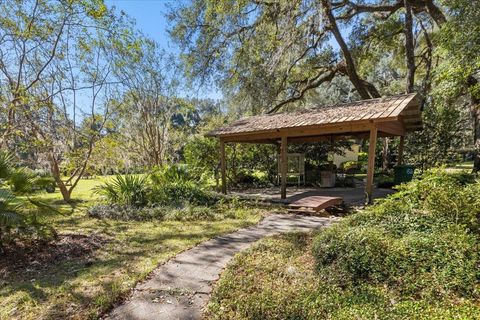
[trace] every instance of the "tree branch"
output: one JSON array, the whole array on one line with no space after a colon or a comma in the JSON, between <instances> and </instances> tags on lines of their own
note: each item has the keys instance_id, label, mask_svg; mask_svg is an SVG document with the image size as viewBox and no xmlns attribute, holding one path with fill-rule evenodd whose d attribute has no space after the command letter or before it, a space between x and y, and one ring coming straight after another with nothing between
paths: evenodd
<instances>
[{"instance_id":1,"label":"tree branch","mask_svg":"<svg viewBox=\"0 0 480 320\"><path fill-rule=\"evenodd\" d=\"M332 81L338 70L337 68L333 68L327 73L321 72L313 78L307 80L307 84L297 94L282 101L277 104L271 109L266 114L271 114L277 112L280 108L289 103L302 99L306 92L312 89L319 87L323 83Z\"/></svg>"},{"instance_id":2,"label":"tree branch","mask_svg":"<svg viewBox=\"0 0 480 320\"><path fill-rule=\"evenodd\" d=\"M354 61L349 49L345 41L342 36L337 24L336 20L332 12L330 2L327 0L323 0L321 1L325 16L326 17L332 32L336 40L342 51L345 61L347 74L355 88L360 95L364 99L368 99L380 97L379 92L375 89L373 85L365 86L365 80L362 80L357 73Z\"/></svg>"}]
</instances>

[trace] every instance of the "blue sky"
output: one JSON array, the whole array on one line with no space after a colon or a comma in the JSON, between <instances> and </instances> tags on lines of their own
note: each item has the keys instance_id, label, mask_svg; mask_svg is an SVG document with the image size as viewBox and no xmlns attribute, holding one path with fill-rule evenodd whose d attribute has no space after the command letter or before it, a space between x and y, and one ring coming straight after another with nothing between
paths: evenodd
<instances>
[{"instance_id":1,"label":"blue sky","mask_svg":"<svg viewBox=\"0 0 480 320\"><path fill-rule=\"evenodd\" d=\"M117 10L122 10L135 20L137 28L143 32L144 34L157 41L166 52L178 54L179 50L171 40L167 32L168 26L168 21L164 14L169 12L170 8L180 3L184 3L189 0L178 0L174 1L168 0L105 0L105 3L110 7L115 6ZM221 93L214 88L202 88L201 90L193 92L185 92L184 94L193 97L218 99L222 97Z\"/></svg>"}]
</instances>

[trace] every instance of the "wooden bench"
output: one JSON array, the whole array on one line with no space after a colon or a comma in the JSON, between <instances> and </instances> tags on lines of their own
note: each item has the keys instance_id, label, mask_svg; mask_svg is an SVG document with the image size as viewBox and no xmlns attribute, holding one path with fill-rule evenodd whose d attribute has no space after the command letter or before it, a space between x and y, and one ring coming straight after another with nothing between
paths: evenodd
<instances>
[{"instance_id":1,"label":"wooden bench","mask_svg":"<svg viewBox=\"0 0 480 320\"><path fill-rule=\"evenodd\" d=\"M289 206L288 212L309 213L317 213L322 210L335 206L343 204L343 199L339 197L317 196L308 196L297 200L287 205Z\"/></svg>"}]
</instances>

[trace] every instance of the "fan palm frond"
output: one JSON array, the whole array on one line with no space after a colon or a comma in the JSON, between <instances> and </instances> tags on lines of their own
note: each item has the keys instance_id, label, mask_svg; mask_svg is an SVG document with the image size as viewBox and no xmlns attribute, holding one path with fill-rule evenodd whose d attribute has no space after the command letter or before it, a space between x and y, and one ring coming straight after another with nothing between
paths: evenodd
<instances>
[{"instance_id":1,"label":"fan palm frond","mask_svg":"<svg viewBox=\"0 0 480 320\"><path fill-rule=\"evenodd\" d=\"M0 189L0 226L9 226L9 227L23 223L23 218L20 212L20 207L21 205L16 198L14 194L10 191L6 189Z\"/></svg>"},{"instance_id":2,"label":"fan palm frond","mask_svg":"<svg viewBox=\"0 0 480 320\"><path fill-rule=\"evenodd\" d=\"M8 178L10 174L13 167L13 156L9 153L2 151L0 151L0 179L4 179Z\"/></svg>"}]
</instances>

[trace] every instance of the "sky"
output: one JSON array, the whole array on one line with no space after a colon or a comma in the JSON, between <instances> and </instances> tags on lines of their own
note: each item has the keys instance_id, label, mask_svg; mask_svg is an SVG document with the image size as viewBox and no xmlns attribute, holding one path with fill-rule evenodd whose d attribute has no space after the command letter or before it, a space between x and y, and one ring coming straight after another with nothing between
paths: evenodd
<instances>
[{"instance_id":1,"label":"sky","mask_svg":"<svg viewBox=\"0 0 480 320\"><path fill-rule=\"evenodd\" d=\"M178 54L180 52L178 48L169 37L167 30L169 26L169 22L165 15L171 8L180 3L184 3L189 0L178 0L174 1L170 0L105 0L106 5L110 7L114 6L118 10L123 11L136 21L137 28L147 36L158 42L161 47L168 53ZM222 98L221 92L214 88L201 88L192 92L185 92L181 95L199 98L205 98L218 99Z\"/></svg>"}]
</instances>

